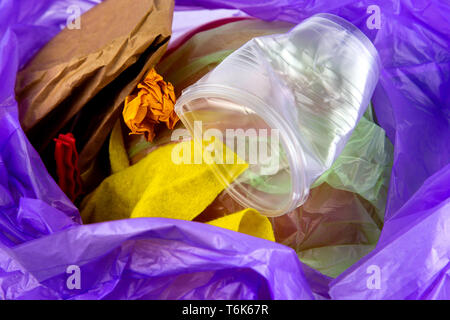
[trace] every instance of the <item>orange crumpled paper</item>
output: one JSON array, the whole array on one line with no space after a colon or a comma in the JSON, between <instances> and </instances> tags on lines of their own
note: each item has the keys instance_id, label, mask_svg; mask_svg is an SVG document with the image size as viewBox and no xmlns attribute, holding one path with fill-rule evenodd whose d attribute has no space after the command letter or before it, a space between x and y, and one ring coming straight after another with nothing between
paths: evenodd
<instances>
[{"instance_id":1,"label":"orange crumpled paper","mask_svg":"<svg viewBox=\"0 0 450 320\"><path fill-rule=\"evenodd\" d=\"M176 99L174 92L174 86L170 83L166 83L160 75L153 69L147 75L143 82L140 83L137 88L137 94L131 95L126 98L123 113L124 120L131 132L130 134L145 134L147 141L152 141L155 136L155 126L159 123L165 123L169 129L173 129L179 119L174 110Z\"/></svg>"}]
</instances>

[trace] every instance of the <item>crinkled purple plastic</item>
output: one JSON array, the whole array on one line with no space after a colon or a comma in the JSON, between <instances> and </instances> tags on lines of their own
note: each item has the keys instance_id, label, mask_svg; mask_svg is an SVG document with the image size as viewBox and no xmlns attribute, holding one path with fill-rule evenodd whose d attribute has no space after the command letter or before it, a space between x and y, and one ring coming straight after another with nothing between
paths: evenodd
<instances>
[{"instance_id":1,"label":"crinkled purple plastic","mask_svg":"<svg viewBox=\"0 0 450 320\"><path fill-rule=\"evenodd\" d=\"M278 19L297 22L317 12L328 12L340 15L355 24L372 39L380 53L384 68L373 100L378 119L395 145L395 158L385 224L379 243L373 252L333 280L301 264L293 250L278 244L198 223L164 219L136 219L81 226L79 214L48 174L38 155L29 143L19 125L13 85L17 71L44 44L58 32L67 19L67 7L78 4L83 12L99 2L86 0L5 0L0 3L0 163L0 298L15 299L94 299L106 298L197 299L330 299L450 299L450 129L450 5L440 1L355 1L351 4L336 0L309 1L235 0L179 0L177 5L216 8L240 9L250 15L269 20ZM366 24L369 5L379 5L382 21L381 30L369 30ZM66 272L69 265L79 265L81 272L81 289L68 289L66 282L70 274ZM373 287L373 270L379 270L380 285Z\"/></svg>"}]
</instances>

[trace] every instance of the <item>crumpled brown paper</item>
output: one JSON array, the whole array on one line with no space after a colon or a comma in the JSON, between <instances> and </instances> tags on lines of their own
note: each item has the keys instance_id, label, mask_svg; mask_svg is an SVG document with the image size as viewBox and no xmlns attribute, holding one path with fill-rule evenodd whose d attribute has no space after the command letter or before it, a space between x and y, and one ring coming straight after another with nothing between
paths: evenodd
<instances>
[{"instance_id":1,"label":"crumpled brown paper","mask_svg":"<svg viewBox=\"0 0 450 320\"><path fill-rule=\"evenodd\" d=\"M80 152L80 170L85 172L93 162L120 115L123 102L149 70L153 68L165 52L170 37L174 2L170 0L106 0L81 16L81 29L65 29L55 37L19 72L16 84L16 95L19 102L19 111L21 124L33 145L38 149L47 165L51 165L52 139L61 131L74 132ZM50 155L47 162L44 154Z\"/></svg>"}]
</instances>

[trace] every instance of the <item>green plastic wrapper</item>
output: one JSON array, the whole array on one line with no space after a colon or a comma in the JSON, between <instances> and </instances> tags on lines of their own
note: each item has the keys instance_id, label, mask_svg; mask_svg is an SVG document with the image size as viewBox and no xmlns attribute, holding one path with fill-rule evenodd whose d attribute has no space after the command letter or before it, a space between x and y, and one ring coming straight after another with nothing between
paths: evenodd
<instances>
[{"instance_id":1,"label":"green plastic wrapper","mask_svg":"<svg viewBox=\"0 0 450 320\"><path fill-rule=\"evenodd\" d=\"M284 216L272 219L275 231L276 240L295 249L301 261L313 268L331 277L336 277L371 251L375 246L379 238L383 224L385 208L393 159L393 146L387 138L383 129L371 121L370 117L364 117L354 131L343 152L331 168L316 181L307 202L303 206Z\"/></svg>"}]
</instances>

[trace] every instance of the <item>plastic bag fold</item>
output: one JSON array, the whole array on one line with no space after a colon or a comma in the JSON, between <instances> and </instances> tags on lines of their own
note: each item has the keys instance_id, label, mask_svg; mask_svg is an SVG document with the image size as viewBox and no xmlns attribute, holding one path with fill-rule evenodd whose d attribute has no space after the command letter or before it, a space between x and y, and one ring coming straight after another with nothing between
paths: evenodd
<instances>
[{"instance_id":1,"label":"plastic bag fold","mask_svg":"<svg viewBox=\"0 0 450 320\"><path fill-rule=\"evenodd\" d=\"M134 219L82 226L77 210L52 180L19 125L14 89L17 71L60 30L60 25L67 23L67 6L78 5L84 12L99 2L86 0L43 0L38 2L29 0L5 0L0 3L0 166L0 299L97 299L106 298L203 299L207 298L238 299L272 298L277 299L449 299L450 221L449 211L450 147L449 112L450 90L450 5L443 1L355 1L350 3L339 1L286 1L279 3L269 0L244 2L235 0L181 0L176 3L182 6L200 6L211 9L236 8L250 15L267 20L277 19L296 23L318 12L334 13L352 22L371 38L380 54L384 69L373 99L376 117L394 145L394 162L389 191L385 223L378 243L373 251L333 280L300 263L294 250L278 244L195 222L156 219ZM68 266L78 266L83 276L80 289L71 290L67 288ZM368 29L368 8L373 5L380 7L381 29ZM378 273L380 282L371 282Z\"/></svg>"}]
</instances>

